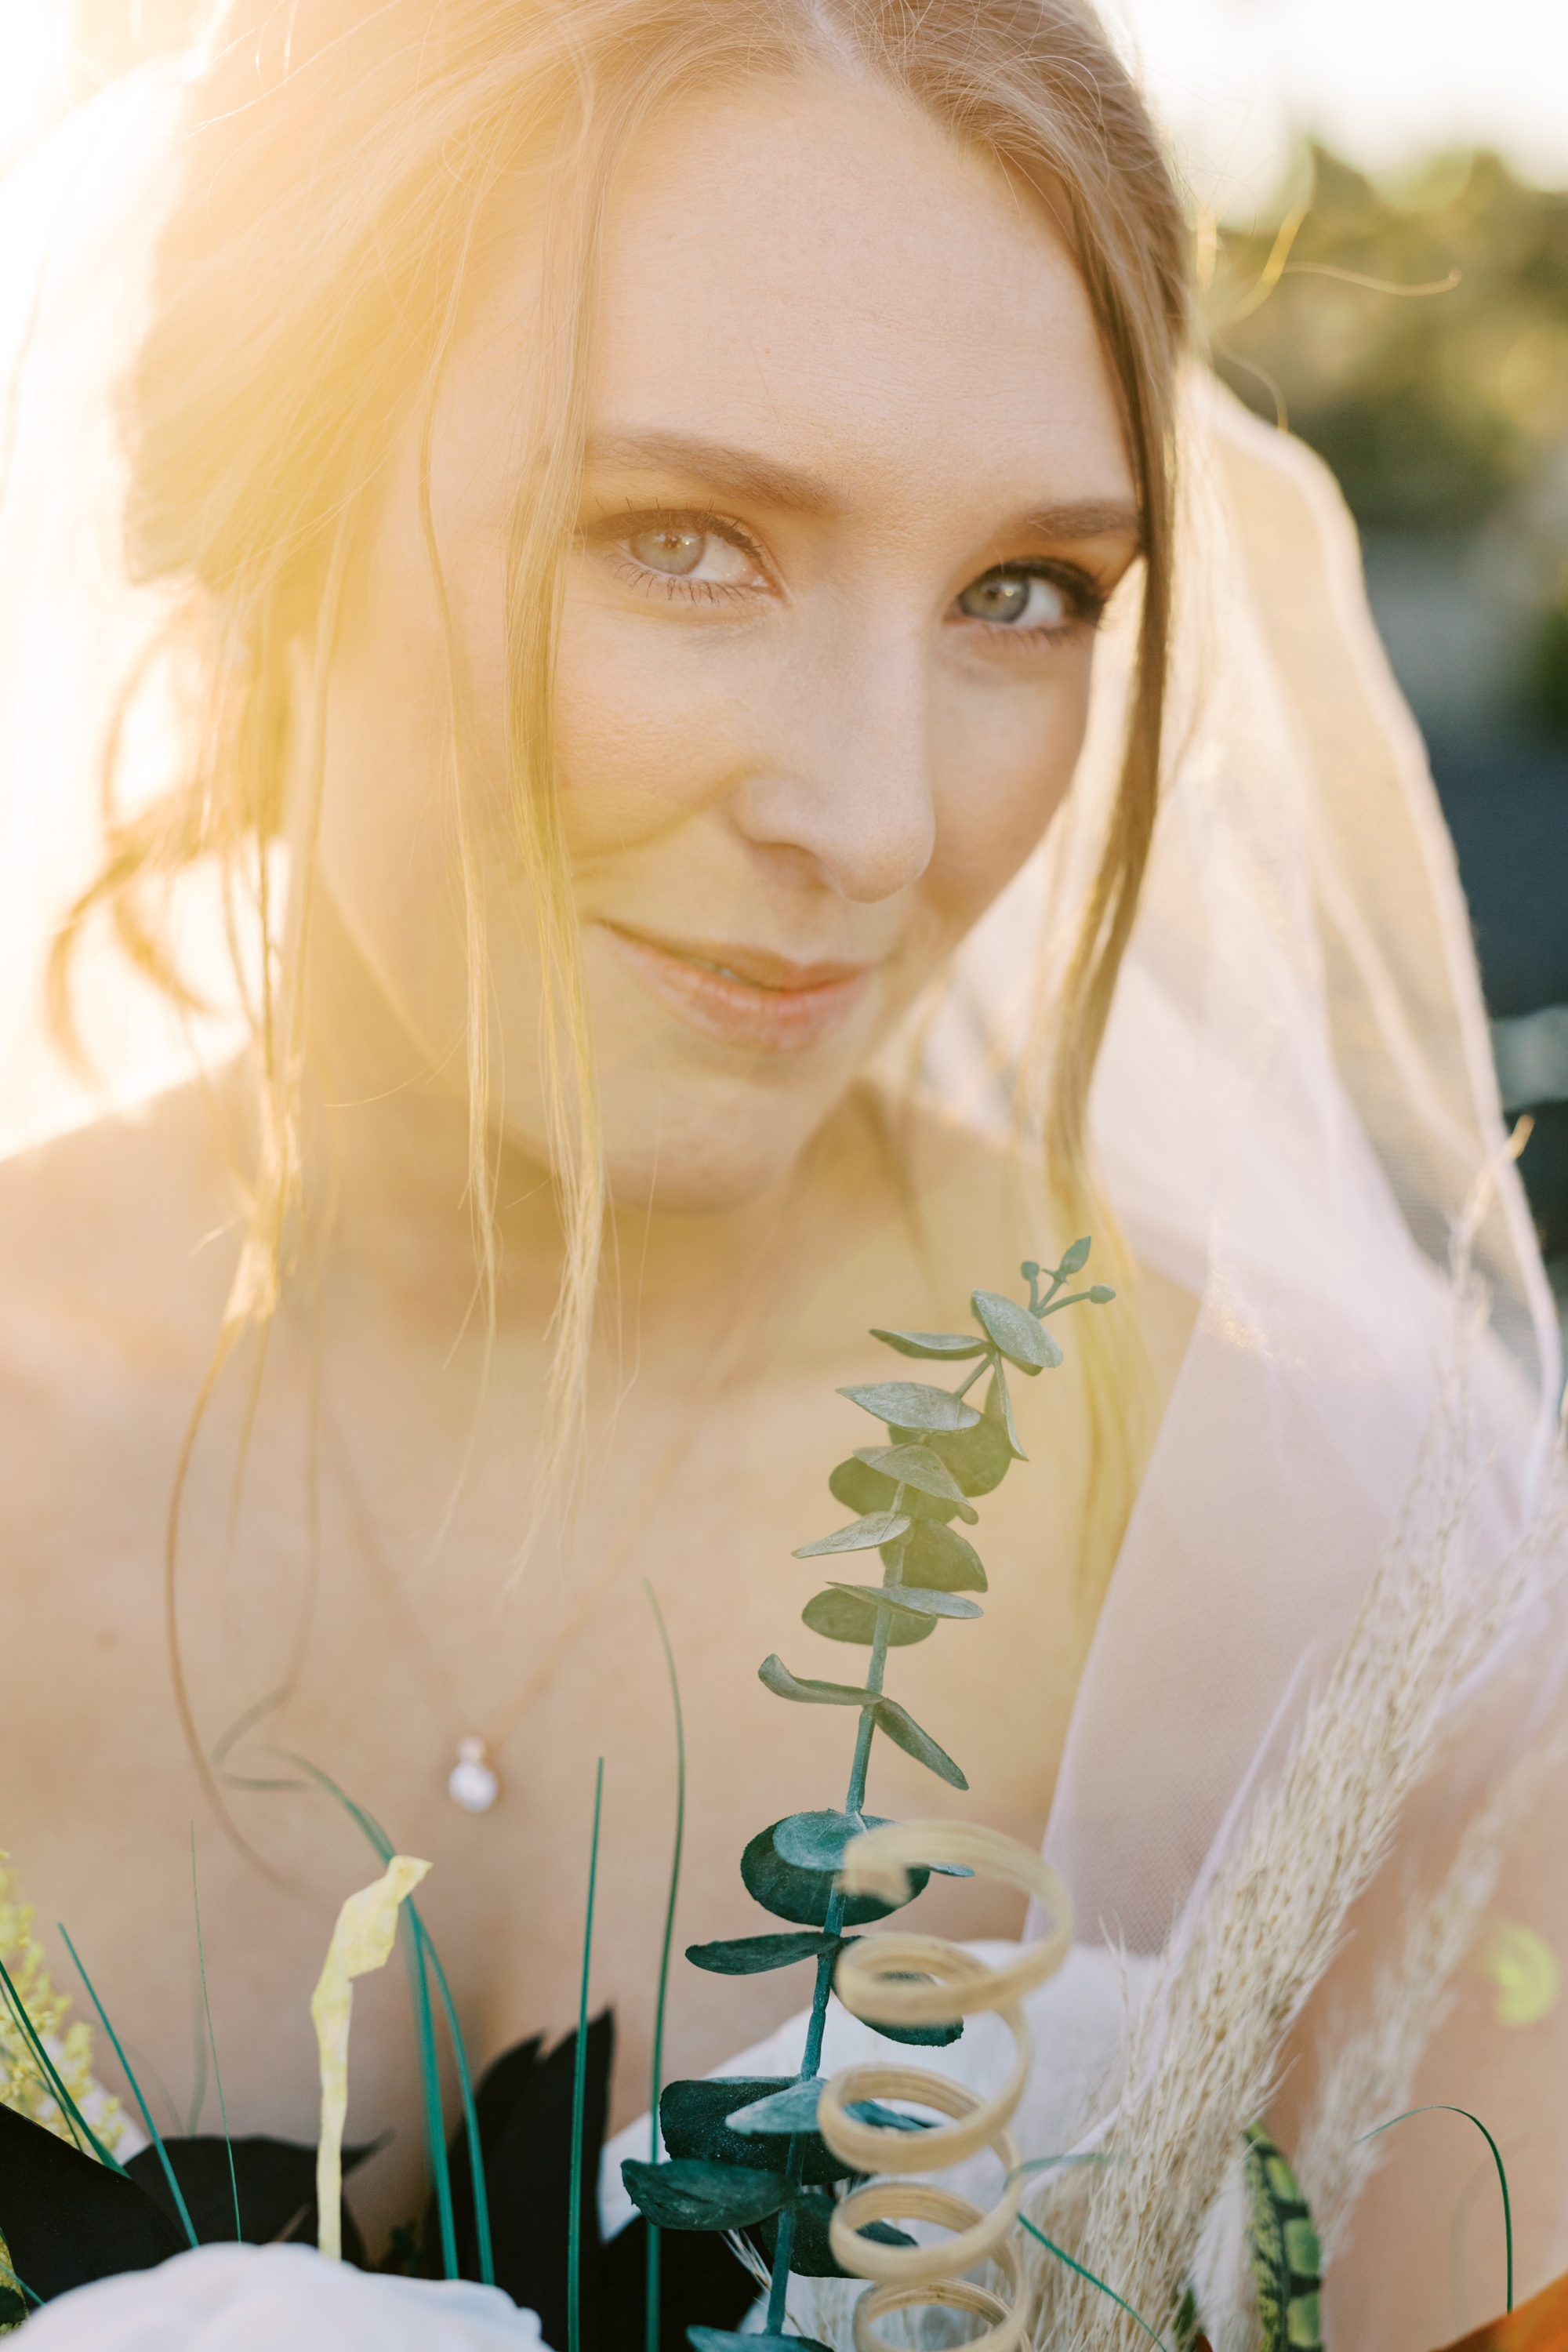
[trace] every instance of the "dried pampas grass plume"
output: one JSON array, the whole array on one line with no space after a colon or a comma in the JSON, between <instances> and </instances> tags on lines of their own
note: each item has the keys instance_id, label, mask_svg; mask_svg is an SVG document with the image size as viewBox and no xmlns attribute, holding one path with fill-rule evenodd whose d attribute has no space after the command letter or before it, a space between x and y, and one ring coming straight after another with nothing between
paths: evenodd
<instances>
[{"instance_id":1,"label":"dried pampas grass plume","mask_svg":"<svg viewBox=\"0 0 1568 2352\"><path fill-rule=\"evenodd\" d=\"M1406 1504L1342 1654L1304 1716L1280 1769L1191 1903L1130 2041L1125 2090L1100 2143L1115 2156L1089 2185L1079 2256L1158 2329L1171 2320L1245 2129L1267 2109L1283 2042L1335 1954L1352 1906L1389 1853L1402 1807L1428 1772L1458 1704L1504 1657L1512 1638L1554 1578L1563 1513L1547 1505L1500 1566L1475 1572L1467 1526L1479 1481L1472 1457L1471 1369L1479 1317L1462 1232L1456 1244L1454 1359ZM1426 2012L1400 2030L1424 2041L1499 1832L1484 1816L1441 1903L1395 1966L1412 1969L1396 1996L1423 1999ZM1147 2336L1069 2273L1052 2282L1050 2342L1062 2352L1147 2345ZM1331 2223L1342 2228L1356 2183L1333 2178L1316 2138L1317 2182L1328 2188ZM1405 2063L1405 2043L1390 2039L1384 2056L1389 2078Z\"/></svg>"}]
</instances>

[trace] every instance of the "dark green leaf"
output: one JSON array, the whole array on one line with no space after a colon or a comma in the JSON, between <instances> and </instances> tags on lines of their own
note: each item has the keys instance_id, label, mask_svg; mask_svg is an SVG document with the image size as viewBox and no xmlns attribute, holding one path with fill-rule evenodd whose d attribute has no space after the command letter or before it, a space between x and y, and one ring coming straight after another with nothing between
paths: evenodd
<instances>
[{"instance_id":1,"label":"dark green leaf","mask_svg":"<svg viewBox=\"0 0 1568 2352\"><path fill-rule=\"evenodd\" d=\"M802 2132L814 2132L822 2082L818 2076L731 2112L728 2119L731 2128L747 2136L789 2136ZM866 2126L907 2131L931 2129L929 2121L907 2115L871 2099L850 2103L846 2112Z\"/></svg>"},{"instance_id":2,"label":"dark green leaf","mask_svg":"<svg viewBox=\"0 0 1568 2352\"><path fill-rule=\"evenodd\" d=\"M872 1703L875 1695L861 1686L851 1686L809 1678L796 1678L775 1654L770 1654L758 1670L758 1677L773 1695L799 1703L823 1705L860 1706Z\"/></svg>"},{"instance_id":3,"label":"dark green leaf","mask_svg":"<svg viewBox=\"0 0 1568 2352\"><path fill-rule=\"evenodd\" d=\"M914 1586L876 1587L838 1583L832 1588L835 1591L857 1596L873 1604L884 1603L896 1612L905 1612L923 1619L971 1620L981 1617L984 1612L976 1603L938 1589L925 1589Z\"/></svg>"},{"instance_id":4,"label":"dark green leaf","mask_svg":"<svg viewBox=\"0 0 1568 2352\"><path fill-rule=\"evenodd\" d=\"M759 2145L757 2136L737 2133L727 2119L732 2112L763 2102L794 2087L790 2077L690 2080L668 2085L660 2100L660 2124L666 2146L672 2156L742 2168L783 2166L784 2153ZM807 2121L804 2127L803 2178L807 2184L823 2186L847 2176L853 2168L833 2156Z\"/></svg>"},{"instance_id":5,"label":"dark green leaf","mask_svg":"<svg viewBox=\"0 0 1568 2352\"><path fill-rule=\"evenodd\" d=\"M1079 1271L1087 1261L1090 1254L1091 1241L1089 1236L1079 1238L1066 1252L1057 1269L1058 1274L1069 1276Z\"/></svg>"},{"instance_id":6,"label":"dark green leaf","mask_svg":"<svg viewBox=\"0 0 1568 2352\"><path fill-rule=\"evenodd\" d=\"M1020 1460L1027 1459L1017 1435L1009 1391L1002 1370L999 1365L993 1377L987 1397L987 1419L998 1419L1005 1432L1011 1457Z\"/></svg>"},{"instance_id":7,"label":"dark green leaf","mask_svg":"<svg viewBox=\"0 0 1568 2352\"><path fill-rule=\"evenodd\" d=\"M688 2342L693 2352L829 2352L818 2340L772 2334L752 2334L692 2326L687 2329Z\"/></svg>"},{"instance_id":8,"label":"dark green leaf","mask_svg":"<svg viewBox=\"0 0 1568 2352\"><path fill-rule=\"evenodd\" d=\"M874 1328L869 1335L889 1345L906 1357L957 1360L973 1358L983 1353L984 1343L974 1339L971 1335L920 1331L910 1332Z\"/></svg>"},{"instance_id":9,"label":"dark green leaf","mask_svg":"<svg viewBox=\"0 0 1568 2352\"><path fill-rule=\"evenodd\" d=\"M914 1443L887 1447L856 1449L856 1458L901 1485L948 1502L956 1502L958 1516L972 1523L979 1516L966 1507L962 1487L957 1485L941 1455L928 1444ZM946 1443L960 1444L970 1433L960 1433Z\"/></svg>"},{"instance_id":10,"label":"dark green leaf","mask_svg":"<svg viewBox=\"0 0 1568 2352\"><path fill-rule=\"evenodd\" d=\"M884 1423L921 1430L959 1431L973 1426L979 1417L978 1412L947 1390L921 1383L897 1381L840 1388L838 1392Z\"/></svg>"},{"instance_id":11,"label":"dark green leaf","mask_svg":"<svg viewBox=\"0 0 1568 2352\"><path fill-rule=\"evenodd\" d=\"M896 1491L895 1482L852 1457L836 1467L829 1479L830 1493L846 1507L867 1515L889 1509ZM902 1510L915 1520L944 1521L952 1518L961 1506L952 1500L906 1488Z\"/></svg>"},{"instance_id":12,"label":"dark green leaf","mask_svg":"<svg viewBox=\"0 0 1568 2352\"><path fill-rule=\"evenodd\" d=\"M799 2196L795 2204L795 2223L790 2244L790 2271L793 2275L814 2277L846 2277L832 2252L829 2231L834 2200L819 2192ZM910 2246L916 2242L889 2224L878 2222L868 2225L862 2234L881 2243ZM778 2221L771 2217L757 2232L763 2252L770 2264L775 2256Z\"/></svg>"},{"instance_id":13,"label":"dark green leaf","mask_svg":"<svg viewBox=\"0 0 1568 2352\"><path fill-rule=\"evenodd\" d=\"M973 1548L952 1528L938 1522L922 1520L914 1527L900 1554L903 1572L911 1584L929 1590L984 1591L988 1589L985 1570ZM891 1546L882 1551L884 1562L892 1565Z\"/></svg>"},{"instance_id":14,"label":"dark green leaf","mask_svg":"<svg viewBox=\"0 0 1568 2352\"><path fill-rule=\"evenodd\" d=\"M963 1790L969 1786L960 1768L896 1701L884 1697L877 1701L876 1715L877 1726L904 1751L950 1785Z\"/></svg>"},{"instance_id":15,"label":"dark green leaf","mask_svg":"<svg viewBox=\"0 0 1568 2352\"><path fill-rule=\"evenodd\" d=\"M885 2038L905 2045L920 2047L947 2047L962 2037L964 2026L962 2019L947 2023L912 2025L880 2023L868 2020L873 2030Z\"/></svg>"},{"instance_id":16,"label":"dark green leaf","mask_svg":"<svg viewBox=\"0 0 1568 2352\"><path fill-rule=\"evenodd\" d=\"M748 2138L759 2136L789 2136L816 2132L817 2109L822 2087L821 2076L795 2082L783 2089L731 2109L725 2120L731 2130Z\"/></svg>"},{"instance_id":17,"label":"dark green leaf","mask_svg":"<svg viewBox=\"0 0 1568 2352\"><path fill-rule=\"evenodd\" d=\"M832 1534L796 1549L792 1556L800 1559L879 1548L884 1543L896 1540L909 1530L912 1523L907 1515L879 1512L863 1516Z\"/></svg>"},{"instance_id":18,"label":"dark green leaf","mask_svg":"<svg viewBox=\"0 0 1568 2352\"><path fill-rule=\"evenodd\" d=\"M843 1938L820 1933L802 1932L797 1934L784 1933L731 1939L689 1947L685 1956L689 1962L709 1972L734 1976L769 1972L837 1949Z\"/></svg>"},{"instance_id":19,"label":"dark green leaf","mask_svg":"<svg viewBox=\"0 0 1568 2352\"><path fill-rule=\"evenodd\" d=\"M830 1590L817 1593L801 1613L804 1625L825 1638L868 1647L875 1640L879 1611L874 1605L854 1599L844 1590ZM889 1646L908 1646L928 1638L936 1629L936 1619L902 1612L889 1612Z\"/></svg>"},{"instance_id":20,"label":"dark green leaf","mask_svg":"<svg viewBox=\"0 0 1568 2352\"><path fill-rule=\"evenodd\" d=\"M835 1871L841 1867L844 1847L852 1840L872 1829L894 1825L884 1817L851 1814L836 1811L803 1811L784 1818L773 1827L774 1850L784 1860L804 1868Z\"/></svg>"},{"instance_id":21,"label":"dark green leaf","mask_svg":"<svg viewBox=\"0 0 1568 2352\"><path fill-rule=\"evenodd\" d=\"M747 2227L777 2211L789 2194L785 2175L737 2165L686 2159L658 2164L626 2158L622 2165L623 2182L631 2200L655 2227L675 2230L724 2231Z\"/></svg>"},{"instance_id":22,"label":"dark green leaf","mask_svg":"<svg viewBox=\"0 0 1568 2352\"><path fill-rule=\"evenodd\" d=\"M752 2334L692 2326L687 2329L688 2342L693 2352L829 2352L818 2340L772 2334Z\"/></svg>"},{"instance_id":23,"label":"dark green leaf","mask_svg":"<svg viewBox=\"0 0 1568 2352\"><path fill-rule=\"evenodd\" d=\"M1030 1377L1062 1361L1061 1350L1029 1311L999 1294L977 1289L972 1296L972 1307L978 1321L998 1350Z\"/></svg>"},{"instance_id":24,"label":"dark green leaf","mask_svg":"<svg viewBox=\"0 0 1568 2352\"><path fill-rule=\"evenodd\" d=\"M786 1861L777 1852L773 1840L778 1824L773 1824L752 1839L742 1853L741 1867L743 1882L754 1900L774 1916L807 1927L823 1927L835 1888L835 1870L805 1868ZM848 1927L860 1927L897 1910L921 1892L930 1874L920 1869L910 1874L910 1892L893 1903L868 1894L849 1897L844 1905L843 1924Z\"/></svg>"}]
</instances>

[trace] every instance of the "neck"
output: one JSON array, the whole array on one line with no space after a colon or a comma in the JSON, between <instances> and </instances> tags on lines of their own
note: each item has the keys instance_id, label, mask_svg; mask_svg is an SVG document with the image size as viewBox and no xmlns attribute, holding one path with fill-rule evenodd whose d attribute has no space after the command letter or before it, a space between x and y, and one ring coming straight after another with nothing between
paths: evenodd
<instances>
[{"instance_id":1,"label":"neck","mask_svg":"<svg viewBox=\"0 0 1568 2352\"><path fill-rule=\"evenodd\" d=\"M326 1175L331 1264L374 1282L402 1322L451 1337L470 1316L480 1253L470 1184L468 1117L460 1050L438 1062L408 1033L326 902L318 906L310 980L311 1013L307 1073L317 1160ZM721 1302L779 1240L806 1171L791 1169L762 1195L714 1212L670 1212L650 1199L612 1202L607 1213L603 1261L608 1283L643 1318L701 1318L705 1301ZM559 1200L547 1166L509 1139L493 1137L498 1333L544 1333L556 1305L564 1260Z\"/></svg>"}]
</instances>

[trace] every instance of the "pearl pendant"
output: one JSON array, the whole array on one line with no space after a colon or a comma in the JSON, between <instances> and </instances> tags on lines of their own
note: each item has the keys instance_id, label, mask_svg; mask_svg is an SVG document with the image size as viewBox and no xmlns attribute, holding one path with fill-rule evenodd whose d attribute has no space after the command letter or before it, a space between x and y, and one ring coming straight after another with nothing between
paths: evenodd
<instances>
[{"instance_id":1,"label":"pearl pendant","mask_svg":"<svg viewBox=\"0 0 1568 2352\"><path fill-rule=\"evenodd\" d=\"M470 1736L458 1742L458 1760L449 1775L447 1785L449 1799L463 1811L476 1815L492 1809L501 1790L498 1774L487 1759L485 1740Z\"/></svg>"}]
</instances>

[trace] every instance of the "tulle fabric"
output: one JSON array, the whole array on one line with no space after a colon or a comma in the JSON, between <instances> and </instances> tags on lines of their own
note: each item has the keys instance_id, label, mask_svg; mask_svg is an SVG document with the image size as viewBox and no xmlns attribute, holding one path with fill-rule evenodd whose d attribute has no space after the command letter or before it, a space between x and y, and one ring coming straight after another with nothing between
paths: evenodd
<instances>
[{"instance_id":1,"label":"tulle fabric","mask_svg":"<svg viewBox=\"0 0 1568 2352\"><path fill-rule=\"evenodd\" d=\"M1106 1186L1136 1255L1198 1296L1199 1317L1127 1529L1075 1709L1047 1843L1074 1897L1083 1984L1142 1986L1173 1944L1348 1633L1400 1511L1435 1408L1452 1334L1449 1234L1479 1187L1473 1254L1491 1297L1491 1327L1471 1347L1468 1572L1485 1580L1546 1496L1561 1368L1557 1326L1501 1123L1462 897L1419 742L1370 625L1350 520L1323 468L1194 371L1184 410L1177 649L1170 773L1152 862L1093 1093L1093 1136ZM153 227L174 160L177 82L165 75L115 89L72 119L0 186L0 1111L13 1140L101 1105L43 1038L38 990L49 930L96 862L100 754L118 694L162 614L123 578L114 383L135 341ZM1008 1131L1030 1121L1023 1069L1109 793L1125 702L1133 614L1124 598L1099 656L1090 740L1064 821L966 946L925 1046L924 1084L955 1116ZM1518 1754L1552 1727L1566 1652L1560 1609L1542 1598L1468 1711L1298 2034L1283 2105L1309 2117L1316 2053L1342 2035L1402 1918L1441 1877L1461 1831ZM1330 2295L1339 2343L1419 2352L1486 2315L1495 2230L1479 2221L1451 2265L1452 2215L1475 2209L1472 2151L1415 2123L1368 2193ZM1430 2039L1418 2094L1476 2107L1514 2155L1522 2292L1568 2259L1568 2002L1517 2025L1499 2022L1499 1986L1471 1965ZM197 882L186 905L187 950L217 1009L205 1024L180 1024L101 950L85 967L84 1027L102 1079L123 1100L228 1047L236 1034L215 909ZM1562 1769L1540 1780L1490 1910L1552 1956L1568 1955L1568 1799ZM1082 2073L1073 2005L1045 1989L1042 2069ZM1095 2134L1094 2103L1040 2093L1037 2135ZM154 723L132 748L133 790L166 782L178 744Z\"/></svg>"}]
</instances>

